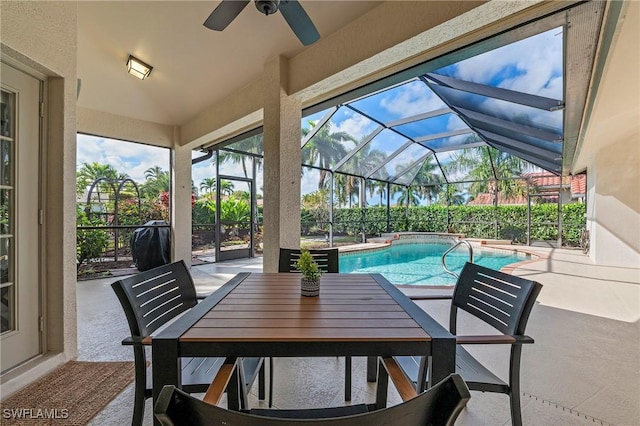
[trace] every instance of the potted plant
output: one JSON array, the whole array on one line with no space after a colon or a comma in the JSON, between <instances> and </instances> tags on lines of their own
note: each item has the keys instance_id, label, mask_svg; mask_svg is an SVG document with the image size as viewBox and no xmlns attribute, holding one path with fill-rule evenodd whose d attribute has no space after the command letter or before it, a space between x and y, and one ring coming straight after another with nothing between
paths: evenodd
<instances>
[{"instance_id":1,"label":"potted plant","mask_svg":"<svg viewBox=\"0 0 640 426\"><path fill-rule=\"evenodd\" d=\"M301 282L301 294L304 296L319 296L320 278L322 273L314 259L308 250L302 250L299 258L296 263L296 268L302 273Z\"/></svg>"}]
</instances>

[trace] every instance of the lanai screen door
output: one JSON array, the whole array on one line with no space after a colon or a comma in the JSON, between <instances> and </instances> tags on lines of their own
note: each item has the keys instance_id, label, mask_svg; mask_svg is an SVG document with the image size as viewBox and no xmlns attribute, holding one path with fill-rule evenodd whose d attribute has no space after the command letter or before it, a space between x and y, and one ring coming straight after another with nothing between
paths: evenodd
<instances>
[{"instance_id":1,"label":"lanai screen door","mask_svg":"<svg viewBox=\"0 0 640 426\"><path fill-rule=\"evenodd\" d=\"M222 261L234 259L254 257L254 239L256 210L255 205L255 187L253 179L222 175L218 175L218 180L216 219L216 261Z\"/></svg>"}]
</instances>

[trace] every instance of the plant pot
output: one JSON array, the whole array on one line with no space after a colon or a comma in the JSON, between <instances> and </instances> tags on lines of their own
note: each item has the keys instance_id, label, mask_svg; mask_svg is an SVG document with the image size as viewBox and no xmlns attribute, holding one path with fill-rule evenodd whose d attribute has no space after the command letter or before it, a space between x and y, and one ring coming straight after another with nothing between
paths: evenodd
<instances>
[{"instance_id":1,"label":"plant pot","mask_svg":"<svg viewBox=\"0 0 640 426\"><path fill-rule=\"evenodd\" d=\"M310 279L305 277L301 277L301 292L302 296L312 297L314 296L318 296L320 291L320 278L314 279Z\"/></svg>"}]
</instances>

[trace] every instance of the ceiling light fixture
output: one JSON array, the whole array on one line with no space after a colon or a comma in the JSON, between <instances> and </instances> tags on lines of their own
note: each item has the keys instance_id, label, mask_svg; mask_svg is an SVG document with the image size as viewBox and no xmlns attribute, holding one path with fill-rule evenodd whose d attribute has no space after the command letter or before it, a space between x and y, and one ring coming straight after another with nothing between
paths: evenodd
<instances>
[{"instance_id":1,"label":"ceiling light fixture","mask_svg":"<svg viewBox=\"0 0 640 426\"><path fill-rule=\"evenodd\" d=\"M153 67L138 59L131 55L129 55L127 62L127 70L129 73L142 80L149 76L153 68Z\"/></svg>"}]
</instances>

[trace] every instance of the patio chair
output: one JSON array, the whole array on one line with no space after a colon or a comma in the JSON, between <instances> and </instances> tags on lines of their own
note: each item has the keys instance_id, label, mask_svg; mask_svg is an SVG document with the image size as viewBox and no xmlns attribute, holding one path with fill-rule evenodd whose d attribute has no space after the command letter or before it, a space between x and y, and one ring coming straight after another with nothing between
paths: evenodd
<instances>
[{"instance_id":1,"label":"patio chair","mask_svg":"<svg viewBox=\"0 0 640 426\"><path fill-rule=\"evenodd\" d=\"M161 392L154 408L154 414L163 426L199 426L232 424L236 426L289 426L310 424L318 426L380 426L384 425L413 426L431 425L436 426L452 426L470 397L467 386L459 375L451 375L419 396L415 391L403 403L387 408L380 407L375 404L368 405L362 404L340 407L313 409L284 410L257 409L241 411L233 411L217 406L219 391L206 392L204 400L200 400L172 386L165 386ZM393 359L389 358L381 362L389 361L393 363ZM381 371L387 371L385 366Z\"/></svg>"},{"instance_id":2,"label":"patio chair","mask_svg":"<svg viewBox=\"0 0 640 426\"><path fill-rule=\"evenodd\" d=\"M115 282L111 285L123 308L129 325L131 336L124 339L121 344L133 346L135 365L135 388L134 409L132 425L142 425L145 399L152 397L151 365L147 363L145 347L150 347L152 340L151 334L160 327L183 312L188 310L197 304L196 291L192 278L184 262L181 260L170 264L161 266ZM224 358L181 358L182 366L182 388L188 392L205 392L219 369L224 364ZM259 374L259 397L264 400L264 380L265 376L262 358L244 358L242 363L247 377L238 390L241 406L247 406L247 391Z\"/></svg>"},{"instance_id":3,"label":"patio chair","mask_svg":"<svg viewBox=\"0 0 640 426\"><path fill-rule=\"evenodd\" d=\"M470 390L503 393L510 396L512 425L517 426L522 424L520 401L520 367L522 344L535 343L532 338L524 334L529 315L542 286L537 282L493 270L476 264L466 263L457 281L452 298L449 331L456 336L456 372L462 376ZM508 384L504 382L472 356L461 345L469 344L511 344ZM427 386L427 357L400 356L396 358L400 366L419 392ZM458 308L498 330L502 334L484 335L456 335ZM432 297L412 297L413 300L428 300Z\"/></svg>"},{"instance_id":4,"label":"patio chair","mask_svg":"<svg viewBox=\"0 0 640 426\"><path fill-rule=\"evenodd\" d=\"M326 273L339 273L339 257L338 248L332 249L312 249L308 250L318 265L319 269ZM294 273L298 272L296 267L296 263L299 258L301 253L301 249L292 249L280 248L279 263L279 272L290 272ZM352 359L348 355L345 359L345 401L351 401L351 371ZM272 365L272 361L270 361L270 366Z\"/></svg>"},{"instance_id":5,"label":"patio chair","mask_svg":"<svg viewBox=\"0 0 640 426\"><path fill-rule=\"evenodd\" d=\"M308 250L318 265L320 270L327 273L339 273L339 257L337 248L331 249L312 249ZM299 272L296 268L296 263L301 253L301 249L292 249L280 248L279 261L279 272Z\"/></svg>"}]
</instances>

